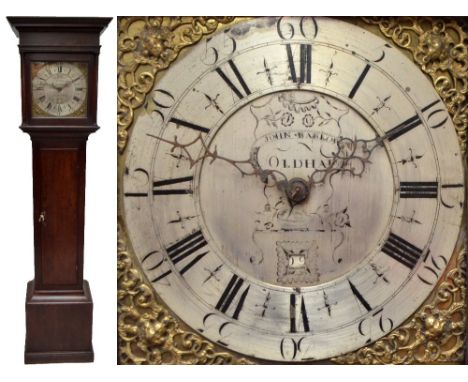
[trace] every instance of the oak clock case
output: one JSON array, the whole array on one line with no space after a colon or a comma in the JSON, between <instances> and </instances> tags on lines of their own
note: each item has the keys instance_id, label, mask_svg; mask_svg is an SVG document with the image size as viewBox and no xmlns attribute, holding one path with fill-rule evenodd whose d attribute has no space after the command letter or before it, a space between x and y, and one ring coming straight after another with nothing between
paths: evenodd
<instances>
[{"instance_id":1,"label":"oak clock case","mask_svg":"<svg viewBox=\"0 0 468 382\"><path fill-rule=\"evenodd\" d=\"M94 358L92 343L92 317L93 303L88 282L83 279L83 260L86 142L89 134L97 130L96 117L98 58L100 48L99 37L111 19L106 18L18 17L9 17L8 20L19 40L22 70L22 108L23 120L20 128L31 136L33 151L33 158L35 277L28 283L26 301L26 326L25 363L70 362L91 362Z\"/></svg>"},{"instance_id":2,"label":"oak clock case","mask_svg":"<svg viewBox=\"0 0 468 382\"><path fill-rule=\"evenodd\" d=\"M126 245L135 253L135 262L163 306L210 343L251 360L262 362L311 362L336 358L370 345L394 331L414 314L431 294L459 246L464 200L464 165L457 134L443 101L420 70L388 42L361 28L342 21L323 18L288 18L278 17L239 22L221 29L186 50L157 78L132 126L120 163L120 211ZM161 355L167 346L176 354L178 345L163 345L166 333L160 332ZM124 309L119 312L123 326L126 317Z\"/></svg>"}]
</instances>

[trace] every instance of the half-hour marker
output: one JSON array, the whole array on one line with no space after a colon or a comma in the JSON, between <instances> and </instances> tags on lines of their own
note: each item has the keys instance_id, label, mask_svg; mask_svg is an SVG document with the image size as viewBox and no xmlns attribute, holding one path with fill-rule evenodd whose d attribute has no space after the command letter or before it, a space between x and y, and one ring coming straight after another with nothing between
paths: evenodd
<instances>
[{"instance_id":1,"label":"half-hour marker","mask_svg":"<svg viewBox=\"0 0 468 382\"><path fill-rule=\"evenodd\" d=\"M199 230L180 240L174 244L166 248L166 251L171 261L175 265L190 256L195 255L196 252L207 245L207 243L201 231ZM178 272L183 275L204 257L209 252L207 251L197 255ZM171 273L172 271L170 270L151 280L152 282L156 282L162 279Z\"/></svg>"},{"instance_id":2,"label":"half-hour marker","mask_svg":"<svg viewBox=\"0 0 468 382\"><path fill-rule=\"evenodd\" d=\"M240 99L251 94L251 92L244 79L239 71L237 67L232 60L229 60L228 63L232 71L237 79L243 90L246 95L242 94L242 91L237 87L233 83L229 78L220 68L216 68L215 70L218 74L231 89L236 95Z\"/></svg>"},{"instance_id":3,"label":"half-hour marker","mask_svg":"<svg viewBox=\"0 0 468 382\"><path fill-rule=\"evenodd\" d=\"M297 319L296 310L297 312L296 296L295 294L290 294L290 333L297 333ZM307 315L307 311L305 306L304 297L301 297L300 316L303 324L304 332L310 332L309 320Z\"/></svg>"},{"instance_id":4,"label":"half-hour marker","mask_svg":"<svg viewBox=\"0 0 468 382\"><path fill-rule=\"evenodd\" d=\"M215 309L225 314L233 302L234 299L238 294L244 282L244 280L240 278L234 273L227 286L216 305ZM250 288L249 285L242 293L240 296L233 314L232 317L237 320L243 307L246 298Z\"/></svg>"},{"instance_id":5,"label":"half-hour marker","mask_svg":"<svg viewBox=\"0 0 468 382\"><path fill-rule=\"evenodd\" d=\"M197 125L193 123L189 122L176 118L172 117L169 121L178 125L182 126L195 130L205 133L207 133L211 130L207 128Z\"/></svg>"},{"instance_id":6,"label":"half-hour marker","mask_svg":"<svg viewBox=\"0 0 468 382\"><path fill-rule=\"evenodd\" d=\"M188 194L192 194L193 192L191 188L169 188L163 189L164 186L172 185L181 183L190 182L194 179L191 175L186 177L176 178L158 181L153 181L153 185L152 194L155 195L167 195Z\"/></svg>"},{"instance_id":7,"label":"half-hour marker","mask_svg":"<svg viewBox=\"0 0 468 382\"><path fill-rule=\"evenodd\" d=\"M288 61L290 72L291 80L296 83L311 83L312 71L312 46L309 44L300 44L300 64L299 79L297 76L296 66L295 64L293 52L290 44L286 44L286 48Z\"/></svg>"},{"instance_id":8,"label":"half-hour marker","mask_svg":"<svg viewBox=\"0 0 468 382\"><path fill-rule=\"evenodd\" d=\"M39 101L42 102L44 102L46 100L46 96L44 95L43 95L39 97Z\"/></svg>"},{"instance_id":9,"label":"half-hour marker","mask_svg":"<svg viewBox=\"0 0 468 382\"><path fill-rule=\"evenodd\" d=\"M76 96L74 96L73 99L74 101L79 102L80 100L80 98Z\"/></svg>"},{"instance_id":10,"label":"half-hour marker","mask_svg":"<svg viewBox=\"0 0 468 382\"><path fill-rule=\"evenodd\" d=\"M349 279L348 281L352 292L358 300L364 307L367 311L371 311L372 309L372 308L362 295L355 286Z\"/></svg>"},{"instance_id":11,"label":"half-hour marker","mask_svg":"<svg viewBox=\"0 0 468 382\"><path fill-rule=\"evenodd\" d=\"M369 64L367 64L361 73L349 94L349 98L352 99L355 95L365 78L368 73L369 69L371 68Z\"/></svg>"},{"instance_id":12,"label":"half-hour marker","mask_svg":"<svg viewBox=\"0 0 468 382\"><path fill-rule=\"evenodd\" d=\"M437 198L438 194L438 182L400 182L400 198Z\"/></svg>"},{"instance_id":13,"label":"half-hour marker","mask_svg":"<svg viewBox=\"0 0 468 382\"><path fill-rule=\"evenodd\" d=\"M389 237L382 247L382 251L389 256L403 265L411 269L416 265L421 256L423 251L402 238L390 232Z\"/></svg>"}]
</instances>

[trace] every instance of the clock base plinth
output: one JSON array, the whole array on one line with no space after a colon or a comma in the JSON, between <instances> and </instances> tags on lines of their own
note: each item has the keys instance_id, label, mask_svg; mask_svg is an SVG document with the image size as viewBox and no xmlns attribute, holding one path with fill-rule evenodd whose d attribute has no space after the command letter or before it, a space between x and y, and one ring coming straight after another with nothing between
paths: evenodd
<instances>
[{"instance_id":1,"label":"clock base plinth","mask_svg":"<svg viewBox=\"0 0 468 382\"><path fill-rule=\"evenodd\" d=\"M26 307L26 329L25 364L36 363L85 362L92 362L94 358L92 343L92 314L93 304L88 282L83 280L83 289L74 293L68 293L48 291L44 293L34 289L34 281L30 281L27 288Z\"/></svg>"}]
</instances>

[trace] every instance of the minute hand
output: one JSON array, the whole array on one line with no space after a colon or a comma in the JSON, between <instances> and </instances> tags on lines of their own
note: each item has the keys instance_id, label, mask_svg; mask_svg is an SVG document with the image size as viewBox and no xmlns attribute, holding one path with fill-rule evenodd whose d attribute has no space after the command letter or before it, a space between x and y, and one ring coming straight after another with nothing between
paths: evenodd
<instances>
[{"instance_id":1,"label":"minute hand","mask_svg":"<svg viewBox=\"0 0 468 382\"><path fill-rule=\"evenodd\" d=\"M82 76L78 76L78 77L74 79L69 82L67 82L65 86L68 86L74 83L80 79L84 77Z\"/></svg>"}]
</instances>

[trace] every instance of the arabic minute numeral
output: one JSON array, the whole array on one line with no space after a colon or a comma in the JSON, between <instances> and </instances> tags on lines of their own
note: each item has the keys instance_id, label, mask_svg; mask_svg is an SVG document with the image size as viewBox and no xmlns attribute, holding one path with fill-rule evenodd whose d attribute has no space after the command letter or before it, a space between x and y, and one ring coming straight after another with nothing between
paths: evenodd
<instances>
[{"instance_id":1,"label":"arabic minute numeral","mask_svg":"<svg viewBox=\"0 0 468 382\"><path fill-rule=\"evenodd\" d=\"M417 275L418 279L425 284L432 286L436 284L439 278L442 271L444 270L448 263L448 261L443 255L435 256L428 251L426 255L424 264L421 268Z\"/></svg>"},{"instance_id":2,"label":"arabic minute numeral","mask_svg":"<svg viewBox=\"0 0 468 382\"><path fill-rule=\"evenodd\" d=\"M358 323L358 331L361 336L367 337L366 344L370 343L372 341L371 337L371 333L374 333L375 331L379 332L383 334L387 333L393 330L394 324L393 320L389 316L384 316L382 308L363 319Z\"/></svg>"},{"instance_id":3,"label":"arabic minute numeral","mask_svg":"<svg viewBox=\"0 0 468 382\"><path fill-rule=\"evenodd\" d=\"M297 18L291 20L291 19L283 17L279 17L277 21L276 26L277 32L280 38L284 40L289 40L293 39L295 35L311 40L316 38L319 30L316 18L312 17L302 16L298 22Z\"/></svg>"},{"instance_id":4,"label":"arabic minute numeral","mask_svg":"<svg viewBox=\"0 0 468 382\"><path fill-rule=\"evenodd\" d=\"M154 89L151 94L151 100L154 106L149 102L146 103L144 107L151 116L156 123L160 124L165 123L166 117L166 112L173 107L175 103L175 99L173 95L169 91L162 89Z\"/></svg>"},{"instance_id":5,"label":"arabic minute numeral","mask_svg":"<svg viewBox=\"0 0 468 382\"><path fill-rule=\"evenodd\" d=\"M235 39L229 35L230 29L225 29L222 38L222 43L218 46L213 46L212 42L213 42L212 38L207 38L205 41L205 50L201 59L204 64L209 66L217 64L220 59L224 59L230 57L235 53L237 48L237 44Z\"/></svg>"}]
</instances>

